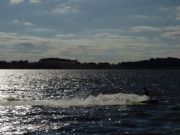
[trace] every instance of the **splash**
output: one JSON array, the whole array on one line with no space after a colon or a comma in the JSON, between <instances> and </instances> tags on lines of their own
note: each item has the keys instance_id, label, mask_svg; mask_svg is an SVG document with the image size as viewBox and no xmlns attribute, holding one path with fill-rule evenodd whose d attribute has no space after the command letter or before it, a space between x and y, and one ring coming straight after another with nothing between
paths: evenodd
<instances>
[{"instance_id":1,"label":"splash","mask_svg":"<svg viewBox=\"0 0 180 135\"><path fill-rule=\"evenodd\" d=\"M85 99L80 99L76 98L72 99L68 99L52 100L37 100L25 101L13 100L1 101L0 105L3 106L22 106L26 105L33 106L37 105L50 106L66 107L75 106L97 106L114 105L132 105L137 104L143 101L145 101L149 99L147 96L143 95L144 96L133 94L129 94L120 93L116 94L100 94L97 96L93 96L91 95Z\"/></svg>"}]
</instances>

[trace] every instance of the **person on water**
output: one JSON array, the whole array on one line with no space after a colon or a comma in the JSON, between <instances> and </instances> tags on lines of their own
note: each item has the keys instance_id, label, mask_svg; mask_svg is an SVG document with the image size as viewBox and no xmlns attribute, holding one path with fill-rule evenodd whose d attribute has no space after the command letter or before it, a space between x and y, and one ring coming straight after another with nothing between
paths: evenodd
<instances>
[{"instance_id":1,"label":"person on water","mask_svg":"<svg viewBox=\"0 0 180 135\"><path fill-rule=\"evenodd\" d=\"M146 87L144 87L143 90L143 94L149 97L150 97L149 91L148 91Z\"/></svg>"},{"instance_id":2,"label":"person on water","mask_svg":"<svg viewBox=\"0 0 180 135\"><path fill-rule=\"evenodd\" d=\"M147 96L149 99L147 101L143 101L142 103L155 104L159 103L157 102L159 101L152 98L155 98L151 96L153 95L149 94L149 92L145 86L143 89L143 94Z\"/></svg>"}]
</instances>

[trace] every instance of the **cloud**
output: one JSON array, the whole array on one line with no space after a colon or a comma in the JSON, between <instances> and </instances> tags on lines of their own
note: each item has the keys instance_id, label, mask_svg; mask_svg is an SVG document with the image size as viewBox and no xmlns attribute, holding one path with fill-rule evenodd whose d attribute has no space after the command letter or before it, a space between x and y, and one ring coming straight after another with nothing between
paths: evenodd
<instances>
[{"instance_id":1,"label":"cloud","mask_svg":"<svg viewBox=\"0 0 180 135\"><path fill-rule=\"evenodd\" d=\"M13 4L18 4L24 2L24 0L10 0L10 3ZM30 3L41 3L43 1L39 0L29 0Z\"/></svg>"},{"instance_id":2,"label":"cloud","mask_svg":"<svg viewBox=\"0 0 180 135\"><path fill-rule=\"evenodd\" d=\"M151 17L150 16L144 15L134 15L134 17L142 19L146 19Z\"/></svg>"},{"instance_id":3,"label":"cloud","mask_svg":"<svg viewBox=\"0 0 180 135\"><path fill-rule=\"evenodd\" d=\"M180 31L180 25L175 25L177 26L171 26L165 27L166 30L170 30L173 31L171 30L176 31Z\"/></svg>"},{"instance_id":4,"label":"cloud","mask_svg":"<svg viewBox=\"0 0 180 135\"><path fill-rule=\"evenodd\" d=\"M69 34L60 34L56 36L61 38L59 38L58 38L53 39L49 38L43 38L32 36L22 36L18 35L15 33L5 33L1 32L0 35L0 49L2 46L7 48L5 48L7 54L5 55L16 53L18 54L13 57L19 57L16 59L22 59L18 56L22 56L23 53L25 58L26 58L33 55L33 59L36 55L36 60L41 58L42 56L47 57L57 57L70 58L74 59L74 58L78 59L82 61L114 61L111 59L115 53L117 57L116 61L116 63L121 56L121 53L118 52L129 51L138 50L138 48L143 48L144 44L145 37L122 36L121 36L117 34L105 33L97 33L94 37L91 34L91 38L75 38L79 35ZM104 60L103 59L104 56L108 56ZM60 39L62 38L66 38L64 39ZM138 43L141 42L142 40L142 43ZM106 37L104 38L101 37Z\"/></svg>"},{"instance_id":5,"label":"cloud","mask_svg":"<svg viewBox=\"0 0 180 135\"><path fill-rule=\"evenodd\" d=\"M180 13L177 13L176 16L176 20L180 20Z\"/></svg>"},{"instance_id":6,"label":"cloud","mask_svg":"<svg viewBox=\"0 0 180 135\"><path fill-rule=\"evenodd\" d=\"M70 13L74 13L78 12L76 5L74 5L70 2L69 2L62 4L58 5L58 7L53 10L52 11L52 12L62 14L68 13L72 12Z\"/></svg>"},{"instance_id":7,"label":"cloud","mask_svg":"<svg viewBox=\"0 0 180 135\"><path fill-rule=\"evenodd\" d=\"M41 3L41 0L29 0L30 3Z\"/></svg>"},{"instance_id":8,"label":"cloud","mask_svg":"<svg viewBox=\"0 0 180 135\"><path fill-rule=\"evenodd\" d=\"M121 37L117 34L105 33L98 33L93 37L98 38L107 38L111 39L115 38L119 38ZM123 37L125 37L124 35Z\"/></svg>"},{"instance_id":9,"label":"cloud","mask_svg":"<svg viewBox=\"0 0 180 135\"><path fill-rule=\"evenodd\" d=\"M167 32L162 34L161 33L161 37L162 37L175 40L180 40L180 25L175 25L177 26L169 26L164 28L166 31L167 29Z\"/></svg>"},{"instance_id":10,"label":"cloud","mask_svg":"<svg viewBox=\"0 0 180 135\"><path fill-rule=\"evenodd\" d=\"M161 29L156 27L148 26L136 26L138 27L133 27L131 28L133 32L137 32L146 31L161 31Z\"/></svg>"},{"instance_id":11,"label":"cloud","mask_svg":"<svg viewBox=\"0 0 180 135\"><path fill-rule=\"evenodd\" d=\"M150 39L148 37L144 36L137 36L136 38L140 41L148 41Z\"/></svg>"},{"instance_id":12,"label":"cloud","mask_svg":"<svg viewBox=\"0 0 180 135\"><path fill-rule=\"evenodd\" d=\"M167 11L171 9L171 8L159 7L158 9L162 11Z\"/></svg>"},{"instance_id":13,"label":"cloud","mask_svg":"<svg viewBox=\"0 0 180 135\"><path fill-rule=\"evenodd\" d=\"M168 38L171 39L175 40L173 39L180 40L180 31L175 31L173 32L167 32L163 34L161 34L161 38L162 37Z\"/></svg>"},{"instance_id":14,"label":"cloud","mask_svg":"<svg viewBox=\"0 0 180 135\"><path fill-rule=\"evenodd\" d=\"M179 12L180 10L180 6L178 6L176 7L177 11L176 18L175 19L179 21L180 19L180 12Z\"/></svg>"},{"instance_id":15,"label":"cloud","mask_svg":"<svg viewBox=\"0 0 180 135\"><path fill-rule=\"evenodd\" d=\"M43 27L38 28L32 29L32 31L41 32L53 32L55 30L46 28Z\"/></svg>"},{"instance_id":16,"label":"cloud","mask_svg":"<svg viewBox=\"0 0 180 135\"><path fill-rule=\"evenodd\" d=\"M30 22L24 21L24 25L27 26L31 26L34 25Z\"/></svg>"},{"instance_id":17,"label":"cloud","mask_svg":"<svg viewBox=\"0 0 180 135\"><path fill-rule=\"evenodd\" d=\"M180 6L177 6L177 10L180 10Z\"/></svg>"},{"instance_id":18,"label":"cloud","mask_svg":"<svg viewBox=\"0 0 180 135\"><path fill-rule=\"evenodd\" d=\"M160 57L164 57L166 53L166 57L167 56L179 57L180 56L179 53L180 55L180 50L176 49L178 50L167 49L169 50L156 50L152 51L152 55L155 57L153 58L157 57L155 58L159 57L158 58Z\"/></svg>"},{"instance_id":19,"label":"cloud","mask_svg":"<svg viewBox=\"0 0 180 135\"><path fill-rule=\"evenodd\" d=\"M13 23L19 23L19 21L20 20L17 19L13 20Z\"/></svg>"},{"instance_id":20,"label":"cloud","mask_svg":"<svg viewBox=\"0 0 180 135\"><path fill-rule=\"evenodd\" d=\"M159 50L165 49L165 45L159 44L149 43L149 39L144 36L123 36L118 34L112 33L103 33L89 34L83 37L84 38L79 38L80 35L70 34L59 34L55 36L58 38L44 38L36 36L27 36L19 35L15 33L8 33L0 32L0 56L5 55L2 57L7 59L5 60L20 59L37 60L43 57L56 57L63 58L78 59L81 61L91 61L98 62L103 61L116 62L120 62L123 58L125 61L130 60L135 60L147 58L154 57L151 51ZM163 58L167 56L166 52L160 54ZM169 53L169 56L180 56L177 54ZM165 36L175 36L170 34L164 35ZM9 57L10 53L13 58ZM168 45L166 45L166 49L168 49ZM162 49L158 49L161 45ZM5 53L2 52L7 52Z\"/></svg>"},{"instance_id":21,"label":"cloud","mask_svg":"<svg viewBox=\"0 0 180 135\"><path fill-rule=\"evenodd\" d=\"M70 38L75 37L75 34L57 34L56 37L61 38Z\"/></svg>"},{"instance_id":22,"label":"cloud","mask_svg":"<svg viewBox=\"0 0 180 135\"><path fill-rule=\"evenodd\" d=\"M78 10L73 8L69 6L60 8L58 8L51 11L55 13L64 14L70 12L78 12Z\"/></svg>"},{"instance_id":23,"label":"cloud","mask_svg":"<svg viewBox=\"0 0 180 135\"><path fill-rule=\"evenodd\" d=\"M12 4L16 4L21 3L25 0L10 0L11 5Z\"/></svg>"},{"instance_id":24,"label":"cloud","mask_svg":"<svg viewBox=\"0 0 180 135\"><path fill-rule=\"evenodd\" d=\"M8 33L0 32L0 41L5 41L13 38L17 36L17 34L15 33Z\"/></svg>"},{"instance_id":25,"label":"cloud","mask_svg":"<svg viewBox=\"0 0 180 135\"><path fill-rule=\"evenodd\" d=\"M45 52L47 50L49 41L48 39L42 38L31 36L22 36L18 35L15 33L8 33L0 32L0 49L3 46L8 53L9 49L12 54L12 52L26 55L27 51L29 54L33 54L33 53L38 51L39 49L39 53L41 50L41 52Z\"/></svg>"},{"instance_id":26,"label":"cloud","mask_svg":"<svg viewBox=\"0 0 180 135\"><path fill-rule=\"evenodd\" d=\"M113 2L106 0L26 0L7 0L7 1L15 4L13 6L0 1L1 9L6 14L2 14L3 21L0 29L4 32L4 38L0 39L0 49L6 46L7 51L26 55L25 51L30 57L31 53L40 52L43 54L35 54L39 57L49 57L47 56L76 58L80 60L85 59L89 61L98 61L100 58L114 62L114 58L110 59L110 57L116 57L116 59L124 57L129 57L136 59L137 53L141 52L140 55L145 56L147 54L141 54L147 52L151 53L151 50L161 49L165 46L158 45L163 43L171 49L176 49L175 47L179 42L179 32L180 26L176 20L180 20L180 6L178 6L177 2L173 2L169 1L164 3L157 3L156 0L145 2L141 2L144 0L135 0L132 5L129 1L123 1L121 0ZM15 3L23 3L20 7L16 7ZM144 50L149 46L150 51ZM8 12L5 11L10 8L13 8ZM43 6L40 4L35 3L43 3ZM16 34L12 32L17 32L17 36ZM169 40L171 39L177 39L175 40ZM3 33L1 35L2 38Z\"/></svg>"}]
</instances>

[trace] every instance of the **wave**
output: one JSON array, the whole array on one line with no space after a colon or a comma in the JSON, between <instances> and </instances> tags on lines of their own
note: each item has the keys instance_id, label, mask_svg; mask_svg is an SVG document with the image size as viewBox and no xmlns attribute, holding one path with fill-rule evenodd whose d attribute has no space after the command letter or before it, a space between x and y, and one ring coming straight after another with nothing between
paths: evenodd
<instances>
[{"instance_id":1,"label":"wave","mask_svg":"<svg viewBox=\"0 0 180 135\"><path fill-rule=\"evenodd\" d=\"M55 106L62 107L79 106L97 106L114 105L132 105L137 104L143 101L149 100L149 98L148 97L144 95L128 94L120 93L116 93L118 94L100 94L97 96L90 95L90 96L85 99L79 98L68 99L52 100L32 100L28 101L20 100L10 100L2 101L0 102L0 106L23 106L27 105L32 106L40 105L45 106Z\"/></svg>"}]
</instances>

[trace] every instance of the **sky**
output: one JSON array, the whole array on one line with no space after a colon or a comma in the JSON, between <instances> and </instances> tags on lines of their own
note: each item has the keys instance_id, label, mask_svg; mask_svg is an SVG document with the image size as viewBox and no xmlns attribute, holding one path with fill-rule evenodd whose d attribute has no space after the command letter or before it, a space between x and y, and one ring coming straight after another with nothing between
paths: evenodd
<instances>
[{"instance_id":1,"label":"sky","mask_svg":"<svg viewBox=\"0 0 180 135\"><path fill-rule=\"evenodd\" d=\"M136 61L154 58L160 58L173 57L180 58L180 0L0 0L0 60L10 61L15 60L20 60L37 61L42 58L55 58L76 59L82 62L105 62L116 63L126 61Z\"/></svg>"}]
</instances>

